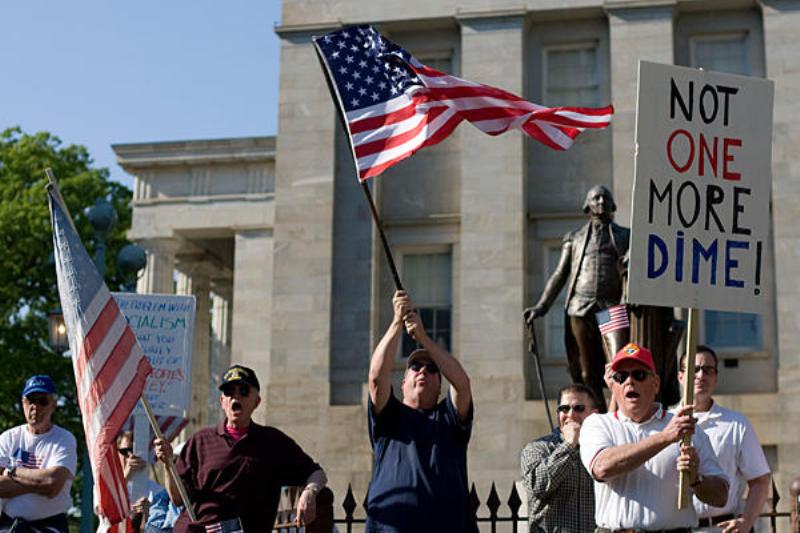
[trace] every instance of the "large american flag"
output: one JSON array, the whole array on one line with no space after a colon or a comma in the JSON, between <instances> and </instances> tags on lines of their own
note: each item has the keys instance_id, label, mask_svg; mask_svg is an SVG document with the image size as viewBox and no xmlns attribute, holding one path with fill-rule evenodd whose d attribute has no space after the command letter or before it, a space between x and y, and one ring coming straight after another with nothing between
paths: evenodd
<instances>
[{"instance_id":1,"label":"large american flag","mask_svg":"<svg viewBox=\"0 0 800 533\"><path fill-rule=\"evenodd\" d=\"M101 520L101 530L124 531L130 526L127 518L130 508L128 493L115 443L116 437L142 393L147 376L152 370L132 331L84 247L55 185L51 184L48 189L54 244L54 251L59 294L69 340L77 388L77 396L82 417L95 485L94 492L95 509Z\"/></svg>"},{"instance_id":2,"label":"large american flag","mask_svg":"<svg viewBox=\"0 0 800 533\"><path fill-rule=\"evenodd\" d=\"M605 128L610 122L614 109L610 106L599 108L564 107L548 108L528 101L504 90L462 79L426 66L371 27L366 25L346 28L313 39L332 89L345 119L360 180L377 175L421 148L442 142L464 119L489 135L498 135L512 129L518 129L553 149L562 150L569 148L578 134L587 128Z\"/></svg>"}]
</instances>

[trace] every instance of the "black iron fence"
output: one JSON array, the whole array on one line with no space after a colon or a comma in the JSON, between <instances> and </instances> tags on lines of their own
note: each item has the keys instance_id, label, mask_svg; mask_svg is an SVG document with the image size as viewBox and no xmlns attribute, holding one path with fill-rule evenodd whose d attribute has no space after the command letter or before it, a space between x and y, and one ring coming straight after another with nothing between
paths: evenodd
<instances>
[{"instance_id":1,"label":"black iron fence","mask_svg":"<svg viewBox=\"0 0 800 533\"><path fill-rule=\"evenodd\" d=\"M492 533L496 533L501 525L503 531L510 531L514 533L527 531L527 517L519 514L523 502L514 482L504 502L493 482L485 501L482 503L473 483L470 493L471 502L479 524L487 524ZM361 504L361 510L349 484L341 506L345 516L334 517L334 493L329 489L324 489L317 496L317 517L314 522L305 528L305 533L330 533L336 527L340 533L352 533L354 528L364 524L366 519L366 497ZM789 488L790 500L790 512L778 512L778 504L781 499L774 482L772 486L772 493L768 501L769 512L762 513L761 517L769 522L770 532L777 533L779 521L789 521L791 533L800 533L798 510L800 506L800 475L792 481ZM298 490L289 489L282 499L277 521L274 530L282 533L293 533L298 530L293 520Z\"/></svg>"}]
</instances>

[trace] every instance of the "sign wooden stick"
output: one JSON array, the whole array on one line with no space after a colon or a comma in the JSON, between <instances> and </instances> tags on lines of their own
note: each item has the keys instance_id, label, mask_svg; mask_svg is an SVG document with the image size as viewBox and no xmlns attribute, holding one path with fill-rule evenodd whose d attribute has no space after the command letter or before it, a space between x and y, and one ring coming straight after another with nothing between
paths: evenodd
<instances>
[{"instance_id":1,"label":"sign wooden stick","mask_svg":"<svg viewBox=\"0 0 800 533\"><path fill-rule=\"evenodd\" d=\"M686 350L686 367L684 373L685 378L684 383L683 398L682 405L689 405L694 403L694 389L695 359L698 336L698 309L694 308L689 308ZM691 494L689 490L688 472L682 471L679 476L679 489L677 507L680 510L687 508L691 505ZM684 435L680 444L690 446L692 442L692 435Z\"/></svg>"},{"instance_id":2,"label":"sign wooden stick","mask_svg":"<svg viewBox=\"0 0 800 533\"><path fill-rule=\"evenodd\" d=\"M176 468L172 458L165 462L167 469L167 473L175 481L186 511L192 522L197 520L185 487L180 477L178 476ZM151 426L157 439L165 439L150 405L144 393L140 398Z\"/></svg>"}]
</instances>

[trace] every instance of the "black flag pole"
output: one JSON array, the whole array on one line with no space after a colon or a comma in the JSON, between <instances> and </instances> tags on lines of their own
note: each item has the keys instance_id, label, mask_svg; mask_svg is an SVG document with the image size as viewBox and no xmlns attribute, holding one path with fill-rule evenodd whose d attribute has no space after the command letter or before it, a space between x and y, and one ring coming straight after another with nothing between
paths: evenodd
<instances>
[{"instance_id":1,"label":"black flag pole","mask_svg":"<svg viewBox=\"0 0 800 533\"><path fill-rule=\"evenodd\" d=\"M552 431L555 427L551 413L545 387L543 374L535 331L533 320L527 324L529 336L529 351L534 360L536 373L548 421Z\"/></svg>"},{"instance_id":2,"label":"black flag pole","mask_svg":"<svg viewBox=\"0 0 800 533\"><path fill-rule=\"evenodd\" d=\"M404 289L399 276L390 246L387 239L369 187L366 182L361 180L359 176L356 177L361 186L369 206L371 215L375 224L394 282L396 290L402 290ZM329 91L334 100L337 104L337 114L347 135L346 135L356 169L357 174L357 159L350 134L349 126L345 117L344 108L337 90L334 88L330 72L327 64L316 41L312 37L312 42L324 74Z\"/></svg>"},{"instance_id":3,"label":"black flag pole","mask_svg":"<svg viewBox=\"0 0 800 533\"><path fill-rule=\"evenodd\" d=\"M385 234L371 193L367 183L362 181L361 186L367 200L373 220L377 229L388 264L393 277L396 290L404 290L396 266L391 249Z\"/></svg>"}]
</instances>

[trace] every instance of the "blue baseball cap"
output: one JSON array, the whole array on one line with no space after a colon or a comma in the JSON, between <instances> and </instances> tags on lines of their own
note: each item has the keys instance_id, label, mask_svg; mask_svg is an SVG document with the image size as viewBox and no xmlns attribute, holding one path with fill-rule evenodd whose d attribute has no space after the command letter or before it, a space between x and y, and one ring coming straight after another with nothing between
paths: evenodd
<instances>
[{"instance_id":1,"label":"blue baseball cap","mask_svg":"<svg viewBox=\"0 0 800 533\"><path fill-rule=\"evenodd\" d=\"M33 393L40 393L55 394L55 384L51 378L47 375L34 375L27 380L21 395L25 397Z\"/></svg>"}]
</instances>

